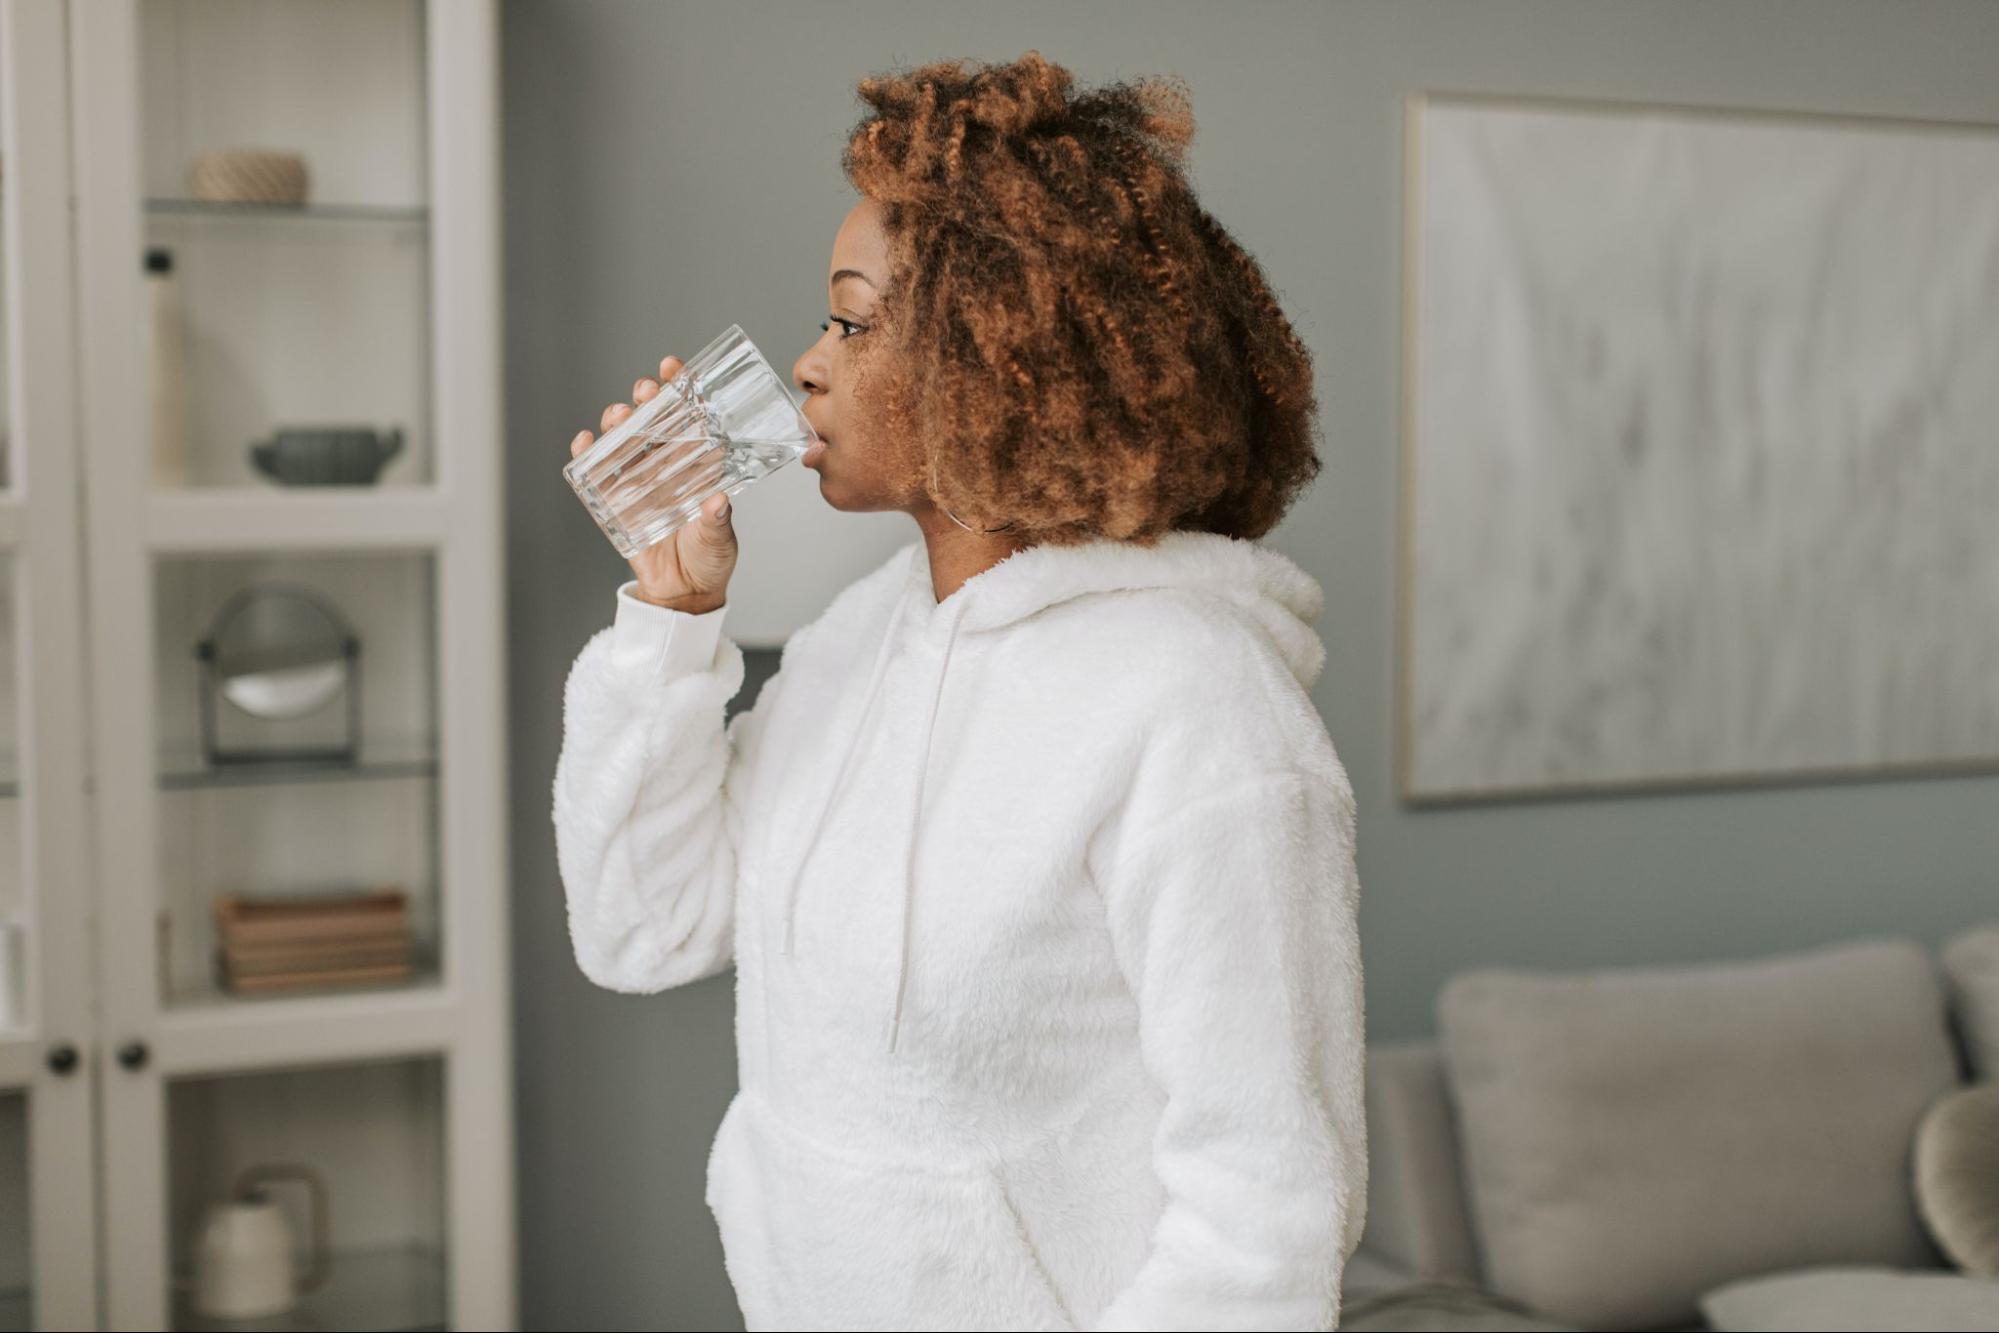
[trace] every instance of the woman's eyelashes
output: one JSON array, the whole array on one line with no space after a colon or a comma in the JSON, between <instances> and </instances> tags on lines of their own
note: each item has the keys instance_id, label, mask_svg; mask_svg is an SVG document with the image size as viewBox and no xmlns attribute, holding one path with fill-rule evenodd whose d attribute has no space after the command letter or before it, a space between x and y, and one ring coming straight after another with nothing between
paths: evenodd
<instances>
[{"instance_id":1,"label":"woman's eyelashes","mask_svg":"<svg viewBox=\"0 0 1999 1333\"><path fill-rule=\"evenodd\" d=\"M821 322L818 327L823 332L828 330L831 324L837 323L842 326L841 340L854 336L857 331L865 331L864 326L837 316L830 316L828 320Z\"/></svg>"}]
</instances>

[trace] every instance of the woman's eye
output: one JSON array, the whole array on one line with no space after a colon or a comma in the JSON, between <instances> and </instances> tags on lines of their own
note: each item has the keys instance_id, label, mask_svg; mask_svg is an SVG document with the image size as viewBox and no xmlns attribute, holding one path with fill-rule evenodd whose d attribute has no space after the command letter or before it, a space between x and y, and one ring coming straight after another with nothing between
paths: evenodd
<instances>
[{"instance_id":1,"label":"woman's eye","mask_svg":"<svg viewBox=\"0 0 1999 1333\"><path fill-rule=\"evenodd\" d=\"M837 323L842 326L842 340L854 336L855 331L862 327L853 322L834 316L822 322L818 326L822 332L828 330L831 324Z\"/></svg>"}]
</instances>

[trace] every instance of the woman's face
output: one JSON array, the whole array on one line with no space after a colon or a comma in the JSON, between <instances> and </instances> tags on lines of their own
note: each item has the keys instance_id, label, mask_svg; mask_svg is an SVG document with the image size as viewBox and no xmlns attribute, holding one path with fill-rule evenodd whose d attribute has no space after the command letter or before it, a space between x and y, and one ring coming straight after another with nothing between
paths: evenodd
<instances>
[{"instance_id":1,"label":"woman's face","mask_svg":"<svg viewBox=\"0 0 1999 1333\"><path fill-rule=\"evenodd\" d=\"M887 442L873 437L852 407L856 359L862 341L872 336L876 296L887 281L889 248L878 203L864 196L848 213L835 237L829 269L827 320L821 337L798 358L792 370L795 385L806 394L805 415L829 447L806 465L819 473L821 494L834 507L846 511L911 510L928 505L912 467Z\"/></svg>"}]
</instances>

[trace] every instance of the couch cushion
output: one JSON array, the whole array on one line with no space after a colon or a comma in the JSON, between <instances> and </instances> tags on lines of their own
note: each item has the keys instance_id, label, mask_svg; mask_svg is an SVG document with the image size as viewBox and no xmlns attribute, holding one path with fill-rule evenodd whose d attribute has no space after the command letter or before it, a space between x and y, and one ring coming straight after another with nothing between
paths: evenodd
<instances>
[{"instance_id":1,"label":"couch cushion","mask_svg":"<svg viewBox=\"0 0 1999 1333\"><path fill-rule=\"evenodd\" d=\"M1574 1326L1547 1319L1521 1304L1475 1285L1451 1282L1417 1282L1370 1296L1343 1310L1337 1326L1344 1333L1576 1333Z\"/></svg>"},{"instance_id":2,"label":"couch cushion","mask_svg":"<svg viewBox=\"0 0 1999 1333\"><path fill-rule=\"evenodd\" d=\"M1913 1130L1925 1106L1958 1078L1940 979L1926 952L1911 941L1870 939L1755 959L1559 973L1488 967L1453 977L1438 993L1439 1030L1458 1119L1475 1231L1487 1284L1557 1318L1599 1329L1640 1329L1696 1320L1700 1295L1732 1277L1823 1262L1871 1262L1920 1267L1943 1263L1915 1212L1909 1172Z\"/></svg>"},{"instance_id":3,"label":"couch cushion","mask_svg":"<svg viewBox=\"0 0 1999 1333\"><path fill-rule=\"evenodd\" d=\"M1365 1247L1398 1266L1411 1279L1476 1281L1478 1272L1460 1167L1457 1130L1445 1081L1442 1052L1435 1040L1371 1042L1367 1048L1365 1088L1369 1171Z\"/></svg>"},{"instance_id":4,"label":"couch cushion","mask_svg":"<svg viewBox=\"0 0 1999 1333\"><path fill-rule=\"evenodd\" d=\"M1704 1295L1700 1304L1711 1326L1726 1333L1786 1333L1837 1329L1854 1333L1920 1329L1938 1333L1986 1333L1999 1328L1999 1281L1953 1273L1904 1271L1882 1266L1822 1266L1737 1279Z\"/></svg>"},{"instance_id":5,"label":"couch cushion","mask_svg":"<svg viewBox=\"0 0 1999 1333\"><path fill-rule=\"evenodd\" d=\"M1941 952L1957 1026L1962 1034L1974 1078L1999 1081L1999 923L1969 928L1946 941Z\"/></svg>"}]
</instances>

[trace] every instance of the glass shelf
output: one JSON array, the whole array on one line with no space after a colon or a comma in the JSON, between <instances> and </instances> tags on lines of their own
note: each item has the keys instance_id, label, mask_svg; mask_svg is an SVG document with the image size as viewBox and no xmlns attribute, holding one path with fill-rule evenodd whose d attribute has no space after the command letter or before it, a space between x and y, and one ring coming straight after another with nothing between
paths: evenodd
<instances>
[{"instance_id":1,"label":"glass shelf","mask_svg":"<svg viewBox=\"0 0 1999 1333\"><path fill-rule=\"evenodd\" d=\"M145 200L145 211L151 217L211 220L230 223L245 222L275 224L323 221L373 223L410 227L426 225L430 214L426 206L322 203L290 204L234 203L175 198L152 198Z\"/></svg>"},{"instance_id":2,"label":"glass shelf","mask_svg":"<svg viewBox=\"0 0 1999 1333\"><path fill-rule=\"evenodd\" d=\"M294 763L252 763L224 766L205 766L198 750L187 745L162 751L158 786L163 790L193 790L247 786L438 777L440 765L432 743L412 741L386 741L364 745L357 763L298 762ZM0 800L18 799L20 792L13 753L0 752Z\"/></svg>"},{"instance_id":3,"label":"glass shelf","mask_svg":"<svg viewBox=\"0 0 1999 1333\"><path fill-rule=\"evenodd\" d=\"M412 968L408 976L312 989L317 996L437 987L436 958L442 953L439 835L445 781L438 716L436 556L431 552L306 552L159 557L154 565L157 819L160 999L167 1009L300 997L304 989L242 994L214 984L217 892L277 893L309 887L393 885L405 890ZM341 694L301 717L261 719L229 705L206 678L199 648L225 606L247 589L308 590L338 615L340 633L359 645ZM202 736L210 731L226 747L241 750L358 746L357 762L321 759L208 764ZM268 651L288 645L274 622Z\"/></svg>"},{"instance_id":4,"label":"glass shelf","mask_svg":"<svg viewBox=\"0 0 1999 1333\"><path fill-rule=\"evenodd\" d=\"M170 1005L176 1009L281 1003L286 1000L335 998L352 995L376 995L438 988L442 982L442 973L433 950L419 942L413 945L410 974L402 979L351 984L244 991L225 990L210 975L194 980L184 980L173 986L167 998Z\"/></svg>"},{"instance_id":5,"label":"glass shelf","mask_svg":"<svg viewBox=\"0 0 1999 1333\"><path fill-rule=\"evenodd\" d=\"M263 785L437 777L439 766L433 742L410 739L364 742L356 763L317 761L247 763L213 766L205 764L197 747L186 745L167 747L162 752L158 786L165 791Z\"/></svg>"}]
</instances>

